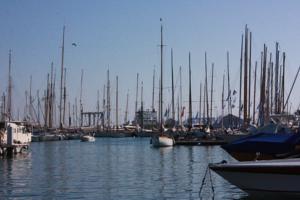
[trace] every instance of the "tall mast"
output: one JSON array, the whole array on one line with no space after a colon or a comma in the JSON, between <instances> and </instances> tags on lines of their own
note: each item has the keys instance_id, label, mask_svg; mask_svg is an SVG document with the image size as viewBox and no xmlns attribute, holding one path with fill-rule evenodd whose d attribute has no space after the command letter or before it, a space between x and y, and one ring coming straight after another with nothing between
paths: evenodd
<instances>
[{"instance_id":1,"label":"tall mast","mask_svg":"<svg viewBox=\"0 0 300 200\"><path fill-rule=\"evenodd\" d=\"M204 122L208 123L206 113L206 82L204 83L203 92L203 124Z\"/></svg>"},{"instance_id":2,"label":"tall mast","mask_svg":"<svg viewBox=\"0 0 300 200\"><path fill-rule=\"evenodd\" d=\"M263 126L265 122L265 118L266 114L264 111L265 103L265 91L266 85L265 87L266 73L266 65L267 53L267 49L265 44L264 46L263 60L262 77L261 89L260 102L260 126Z\"/></svg>"},{"instance_id":3,"label":"tall mast","mask_svg":"<svg viewBox=\"0 0 300 200\"><path fill-rule=\"evenodd\" d=\"M269 65L267 69L267 73L266 76L267 74L266 86L267 84L266 89L266 104L265 108L266 107L265 111L266 115L266 119L264 119L268 122L269 121L270 109L270 103L269 105L270 97L270 74L271 58L270 61L268 65Z\"/></svg>"},{"instance_id":4,"label":"tall mast","mask_svg":"<svg viewBox=\"0 0 300 200\"><path fill-rule=\"evenodd\" d=\"M210 108L211 106L210 113L210 119L211 117L210 123L212 123L212 117L213 103L213 84L214 70L214 63L212 63L212 67L211 82L211 103Z\"/></svg>"},{"instance_id":5,"label":"tall mast","mask_svg":"<svg viewBox=\"0 0 300 200\"><path fill-rule=\"evenodd\" d=\"M97 130L99 126L99 119L100 105L100 94L98 89L97 92Z\"/></svg>"},{"instance_id":6,"label":"tall mast","mask_svg":"<svg viewBox=\"0 0 300 200\"><path fill-rule=\"evenodd\" d=\"M33 107L32 102L33 104L32 91L32 74L30 77L29 95L29 109L30 121L33 122L33 114L32 109Z\"/></svg>"},{"instance_id":7,"label":"tall mast","mask_svg":"<svg viewBox=\"0 0 300 200\"><path fill-rule=\"evenodd\" d=\"M128 108L129 94L129 90L127 93L126 105L125 116L124 120L124 124L126 124L128 120Z\"/></svg>"},{"instance_id":8,"label":"tall mast","mask_svg":"<svg viewBox=\"0 0 300 200\"><path fill-rule=\"evenodd\" d=\"M206 109L207 113L206 114L207 119L207 123L210 124L209 115L209 111L208 96L208 86L207 75L208 77L207 70L207 55L205 51L205 91L206 105Z\"/></svg>"},{"instance_id":9,"label":"tall mast","mask_svg":"<svg viewBox=\"0 0 300 200\"><path fill-rule=\"evenodd\" d=\"M274 77L274 73L273 64L275 63L271 62L271 67L270 72L271 70L271 74L270 77L271 75L271 80L269 81L271 81L270 85L271 83L270 94L270 112L272 115L274 111L273 107L274 109L274 101L273 96L274 98L273 94L274 88L274 79L273 75Z\"/></svg>"},{"instance_id":10,"label":"tall mast","mask_svg":"<svg viewBox=\"0 0 300 200\"><path fill-rule=\"evenodd\" d=\"M49 111L49 128L52 128L53 118L53 110L54 96L54 92L53 77L54 79L53 74L53 62L51 62L51 68L50 83L50 96Z\"/></svg>"},{"instance_id":11,"label":"tall mast","mask_svg":"<svg viewBox=\"0 0 300 200\"><path fill-rule=\"evenodd\" d=\"M64 81L63 96L63 119L62 120L64 126L65 123L65 119L66 105L66 68L64 68Z\"/></svg>"},{"instance_id":12,"label":"tall mast","mask_svg":"<svg viewBox=\"0 0 300 200\"><path fill-rule=\"evenodd\" d=\"M118 76L116 76L116 126L117 130L119 125L118 124Z\"/></svg>"},{"instance_id":13,"label":"tall mast","mask_svg":"<svg viewBox=\"0 0 300 200\"><path fill-rule=\"evenodd\" d=\"M255 72L254 77L254 89L253 104L253 124L255 124L255 117L256 103L256 86L257 72L257 60L255 63L255 70L254 74Z\"/></svg>"},{"instance_id":14,"label":"tall mast","mask_svg":"<svg viewBox=\"0 0 300 200\"><path fill-rule=\"evenodd\" d=\"M141 83L141 111L140 109L141 117L141 128L145 127L144 126L144 122L143 109L143 80Z\"/></svg>"},{"instance_id":15,"label":"tall mast","mask_svg":"<svg viewBox=\"0 0 300 200\"><path fill-rule=\"evenodd\" d=\"M191 84L191 55L189 51L189 116L188 120L189 124L189 131L191 131L192 125L192 99Z\"/></svg>"},{"instance_id":16,"label":"tall mast","mask_svg":"<svg viewBox=\"0 0 300 200\"><path fill-rule=\"evenodd\" d=\"M233 98L230 96L234 94L231 94L230 81L230 77L229 62L229 53L227 50L227 74L228 90L228 107L229 123L229 127L233 126L232 125L232 104L231 99ZM223 103L224 105L224 102Z\"/></svg>"},{"instance_id":17,"label":"tall mast","mask_svg":"<svg viewBox=\"0 0 300 200\"><path fill-rule=\"evenodd\" d=\"M105 117L106 103L106 96L105 98L106 90L106 86L104 83L103 92L103 99L102 104L103 102L102 107L102 111L103 109L102 114L101 118L102 116L102 125L104 129L105 123Z\"/></svg>"},{"instance_id":18,"label":"tall mast","mask_svg":"<svg viewBox=\"0 0 300 200\"><path fill-rule=\"evenodd\" d=\"M49 128L49 72L47 75L47 87L45 95L45 100L46 98L45 103L45 127Z\"/></svg>"},{"instance_id":19,"label":"tall mast","mask_svg":"<svg viewBox=\"0 0 300 200\"><path fill-rule=\"evenodd\" d=\"M180 103L179 101L180 107L180 111L183 112L182 101L182 70L181 65L179 69L180 77L180 99L179 97ZM180 125L182 128L182 117L180 113Z\"/></svg>"},{"instance_id":20,"label":"tall mast","mask_svg":"<svg viewBox=\"0 0 300 200\"><path fill-rule=\"evenodd\" d=\"M71 126L71 109L70 102L68 102L68 113L69 111L68 124L70 128Z\"/></svg>"},{"instance_id":21,"label":"tall mast","mask_svg":"<svg viewBox=\"0 0 300 200\"><path fill-rule=\"evenodd\" d=\"M40 103L39 90L37 90L37 121L40 126Z\"/></svg>"},{"instance_id":22,"label":"tall mast","mask_svg":"<svg viewBox=\"0 0 300 200\"><path fill-rule=\"evenodd\" d=\"M139 81L139 73L137 73L137 77L136 88L136 96L135 107L135 111L134 115L136 116L136 115L138 108L138 95ZM137 120L136 118L135 120Z\"/></svg>"},{"instance_id":23,"label":"tall mast","mask_svg":"<svg viewBox=\"0 0 300 200\"><path fill-rule=\"evenodd\" d=\"M248 113L247 115L248 104L247 100L248 84L247 86L248 82L248 29L246 24L245 31L245 43L244 60L244 111L243 109L244 113L243 117L244 119L244 128L246 128L248 124L247 121Z\"/></svg>"},{"instance_id":24,"label":"tall mast","mask_svg":"<svg viewBox=\"0 0 300 200\"><path fill-rule=\"evenodd\" d=\"M248 88L249 86L248 93L248 112L247 110L248 115L247 117L250 121L250 108L251 92L251 59L252 43L252 32L250 32L250 41L249 56L249 74L248 72L249 79Z\"/></svg>"},{"instance_id":25,"label":"tall mast","mask_svg":"<svg viewBox=\"0 0 300 200\"><path fill-rule=\"evenodd\" d=\"M160 64L161 66L160 83L160 103L159 101L160 107L160 131L162 134L163 130L163 113L162 115L163 109L163 30L162 19L160 19L161 23L161 42L160 46L161 54L161 60Z\"/></svg>"},{"instance_id":26,"label":"tall mast","mask_svg":"<svg viewBox=\"0 0 300 200\"><path fill-rule=\"evenodd\" d=\"M199 126L201 123L201 112L202 104L201 106L202 100L202 82L200 82L200 88L199 103Z\"/></svg>"},{"instance_id":27,"label":"tall mast","mask_svg":"<svg viewBox=\"0 0 300 200\"><path fill-rule=\"evenodd\" d=\"M55 103L56 95L55 91L56 85L56 70L54 70L53 81L52 99L52 106L51 121L51 127L53 126L53 122L55 125L56 121L56 101Z\"/></svg>"},{"instance_id":28,"label":"tall mast","mask_svg":"<svg viewBox=\"0 0 300 200\"><path fill-rule=\"evenodd\" d=\"M77 97L75 97L75 124L74 124L77 128L78 124L78 110Z\"/></svg>"},{"instance_id":29,"label":"tall mast","mask_svg":"<svg viewBox=\"0 0 300 200\"><path fill-rule=\"evenodd\" d=\"M180 118L180 109L179 100L179 96L177 96L177 120L179 124Z\"/></svg>"},{"instance_id":30,"label":"tall mast","mask_svg":"<svg viewBox=\"0 0 300 200\"><path fill-rule=\"evenodd\" d=\"M110 131L110 113L111 109L110 104L110 83L109 74L109 70L107 70L107 126Z\"/></svg>"},{"instance_id":31,"label":"tall mast","mask_svg":"<svg viewBox=\"0 0 300 200\"><path fill-rule=\"evenodd\" d=\"M242 106L241 102L242 86L242 72L243 56L243 33L242 35L241 49L240 64L240 80L239 95L239 126L241 126L240 122L241 118L241 114Z\"/></svg>"},{"instance_id":32,"label":"tall mast","mask_svg":"<svg viewBox=\"0 0 300 200\"><path fill-rule=\"evenodd\" d=\"M82 96L82 91L83 87L82 89L83 85L83 74L84 72L82 68L81 73L81 77L80 92L80 103L79 101L80 107L80 127L82 127L83 123L83 111Z\"/></svg>"},{"instance_id":33,"label":"tall mast","mask_svg":"<svg viewBox=\"0 0 300 200\"><path fill-rule=\"evenodd\" d=\"M223 73L223 80L222 95L221 105L222 111L222 131L224 128L224 88L225 76Z\"/></svg>"},{"instance_id":34,"label":"tall mast","mask_svg":"<svg viewBox=\"0 0 300 200\"><path fill-rule=\"evenodd\" d=\"M175 104L174 100L175 102L174 97L174 82L173 67L173 49L171 49L171 68L172 84L172 119L175 120Z\"/></svg>"},{"instance_id":35,"label":"tall mast","mask_svg":"<svg viewBox=\"0 0 300 200\"><path fill-rule=\"evenodd\" d=\"M285 84L285 52L283 52L283 67L282 71L283 69L282 74L282 84L281 95L282 101L281 99L282 105L282 113L284 113L284 100Z\"/></svg>"},{"instance_id":36,"label":"tall mast","mask_svg":"<svg viewBox=\"0 0 300 200\"><path fill-rule=\"evenodd\" d=\"M155 111L154 102L155 86L155 67L153 70L153 81L152 96L152 112L154 112Z\"/></svg>"},{"instance_id":37,"label":"tall mast","mask_svg":"<svg viewBox=\"0 0 300 200\"><path fill-rule=\"evenodd\" d=\"M12 84L11 67L11 58L12 52L13 51L9 50L9 65L8 82L8 86L7 103L7 113L8 121L10 121L12 117Z\"/></svg>"},{"instance_id":38,"label":"tall mast","mask_svg":"<svg viewBox=\"0 0 300 200\"><path fill-rule=\"evenodd\" d=\"M61 113L62 106L63 90L63 75L64 71L63 73L64 67L64 48L65 32L65 26L63 26L63 37L62 44L61 61L61 73L60 90L60 98L59 115L59 126L61 130L62 128L63 123L62 120L62 111Z\"/></svg>"},{"instance_id":39,"label":"tall mast","mask_svg":"<svg viewBox=\"0 0 300 200\"><path fill-rule=\"evenodd\" d=\"M278 98L279 94L278 92L279 88L278 84L278 80L279 64L279 57L278 42L276 42L276 47L275 62L275 92L274 90L275 96L275 114L279 114Z\"/></svg>"}]
</instances>

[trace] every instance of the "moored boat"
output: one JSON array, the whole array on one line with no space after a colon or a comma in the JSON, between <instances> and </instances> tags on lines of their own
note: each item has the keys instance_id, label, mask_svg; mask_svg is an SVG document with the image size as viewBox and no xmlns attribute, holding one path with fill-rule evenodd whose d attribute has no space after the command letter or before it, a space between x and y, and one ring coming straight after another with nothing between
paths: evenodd
<instances>
[{"instance_id":1,"label":"moored boat","mask_svg":"<svg viewBox=\"0 0 300 200\"><path fill-rule=\"evenodd\" d=\"M156 135L151 138L151 142L153 147L169 147L174 145L175 143L174 139L173 138L173 137L166 135Z\"/></svg>"},{"instance_id":2,"label":"moored boat","mask_svg":"<svg viewBox=\"0 0 300 200\"><path fill-rule=\"evenodd\" d=\"M241 161L260 160L266 160L283 158L287 158L292 156L296 156L300 155L300 148L299 150L300 142L300 134L288 133L278 134L270 133L260 133L251 135L222 146L222 148L226 151L233 157L237 160Z\"/></svg>"},{"instance_id":3,"label":"moored boat","mask_svg":"<svg viewBox=\"0 0 300 200\"><path fill-rule=\"evenodd\" d=\"M232 184L238 187L244 191L250 194L259 195L276 195L278 198L278 195L291 196L300 196L300 187L299 183L300 177L300 158L294 159L284 159L264 161L249 161L232 163L228 163L225 161L215 164L209 164L209 168L225 179Z\"/></svg>"},{"instance_id":4,"label":"moored boat","mask_svg":"<svg viewBox=\"0 0 300 200\"><path fill-rule=\"evenodd\" d=\"M84 142L95 142L95 137L90 135L84 135L81 137L81 141Z\"/></svg>"}]
</instances>

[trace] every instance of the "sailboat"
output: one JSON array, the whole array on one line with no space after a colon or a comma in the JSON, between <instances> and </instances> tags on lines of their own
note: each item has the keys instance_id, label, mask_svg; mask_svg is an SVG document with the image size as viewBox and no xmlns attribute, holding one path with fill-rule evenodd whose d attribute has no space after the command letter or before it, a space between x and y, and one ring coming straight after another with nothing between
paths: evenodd
<instances>
[{"instance_id":1,"label":"sailboat","mask_svg":"<svg viewBox=\"0 0 300 200\"><path fill-rule=\"evenodd\" d=\"M162 101L163 97L163 27L161 23L161 43L160 47L161 51L161 66L160 85L160 98L159 102L160 112L160 133L156 135L152 136L151 141L153 147L169 147L174 145L175 143L175 141L173 137L172 136L165 133L164 134L163 119L163 113L162 115L163 107Z\"/></svg>"}]
</instances>

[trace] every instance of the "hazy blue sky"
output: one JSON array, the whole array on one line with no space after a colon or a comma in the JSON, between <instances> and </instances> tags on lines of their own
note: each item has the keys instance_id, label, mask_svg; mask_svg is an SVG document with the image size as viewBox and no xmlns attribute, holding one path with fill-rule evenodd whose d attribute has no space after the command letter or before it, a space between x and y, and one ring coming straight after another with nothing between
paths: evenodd
<instances>
[{"instance_id":1,"label":"hazy blue sky","mask_svg":"<svg viewBox=\"0 0 300 200\"><path fill-rule=\"evenodd\" d=\"M265 42L271 51L275 52L275 41L280 42L280 50L287 52L286 65L287 75L285 88L289 88L300 63L300 2L295 0L283 1L276 0L268 1L254 0L250 1L184 0L153 0L149 1L133 0L115 0L111 1L91 0L2 0L0 4L0 87L1 94L7 88L8 49L13 49L13 59L12 63L13 71L15 113L18 106L22 114L25 97L25 89L29 89L29 76L33 76L33 90L43 90L46 86L46 75L50 70L50 64L53 60L56 70L57 78L59 77L62 30L63 25L66 24L65 67L67 68L68 100L74 103L74 99L79 96L80 78L81 69L84 69L84 85L83 98L85 110L94 110L96 106L97 89L101 91L99 96L103 97L103 86L106 82L106 69L110 69L112 88L112 103L114 107L115 93L115 75L119 76L120 99L122 119L124 115L126 94L129 89L131 114L133 116L135 96L136 74L138 71L144 83L145 104L148 109L151 105L152 73L154 66L159 69L160 18L163 18L165 44L167 45L164 52L165 80L165 86L170 87L170 49L174 48L174 73L177 84L179 66L183 66L184 103L187 103L188 69L188 51L192 56L192 70L193 100L197 101L199 97L199 85L204 76L204 52L207 51L208 56L209 70L212 62L215 62L215 84L214 97L215 114L220 112L222 80L223 73L226 68L226 51L230 51L231 84L233 89L238 89L239 75L240 43L245 24L247 23L253 35L253 63L260 58L260 52ZM298 89L300 85L299 80L292 96L294 110L298 107L299 101ZM170 89L166 89L165 104L170 103ZM198 109L198 103L194 102L194 114ZM77 47L72 46L73 41L77 43ZM179 92L176 88L176 97Z\"/></svg>"}]
</instances>

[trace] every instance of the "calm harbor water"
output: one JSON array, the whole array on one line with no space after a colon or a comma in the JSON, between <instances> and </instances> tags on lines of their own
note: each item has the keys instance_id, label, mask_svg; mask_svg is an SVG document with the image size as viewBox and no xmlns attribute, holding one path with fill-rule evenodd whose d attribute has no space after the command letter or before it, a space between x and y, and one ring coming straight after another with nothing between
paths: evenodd
<instances>
[{"instance_id":1,"label":"calm harbor water","mask_svg":"<svg viewBox=\"0 0 300 200\"><path fill-rule=\"evenodd\" d=\"M211 199L213 194L210 182L208 177L200 195L199 192L208 162L218 162L224 159L230 160L229 156L218 146L209 147L197 146L176 146L172 148L152 148L149 143L150 138L97 138L95 143L86 143L74 140L67 141L32 143L29 154L19 155L11 159L0 159L0 199L127 199ZM214 199L245 199L247 195L212 172L212 180L214 188Z\"/></svg>"}]
</instances>

